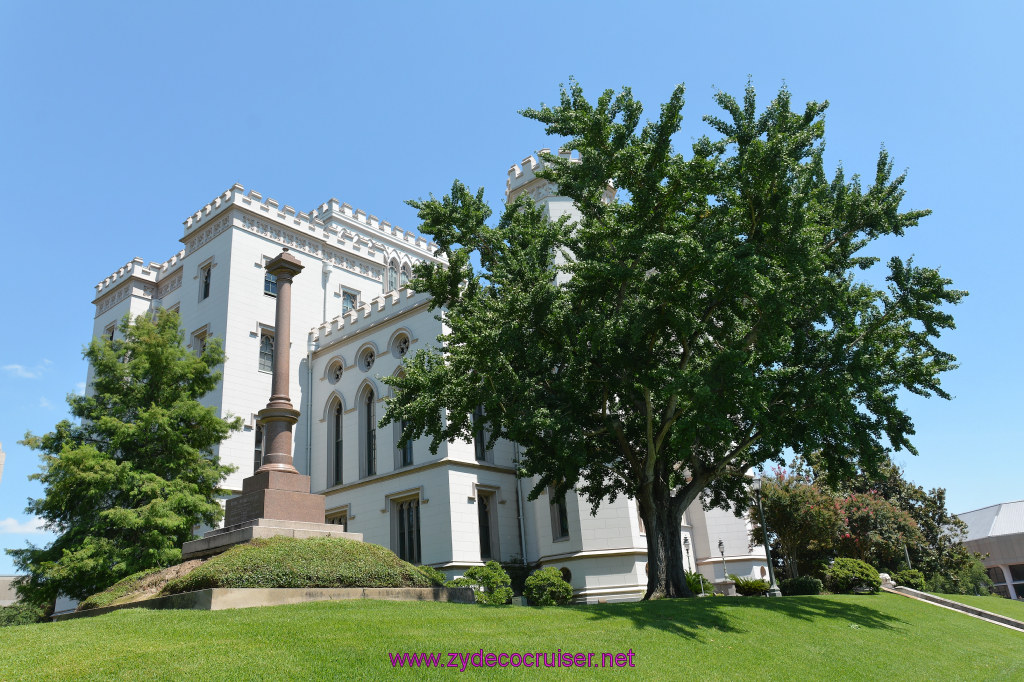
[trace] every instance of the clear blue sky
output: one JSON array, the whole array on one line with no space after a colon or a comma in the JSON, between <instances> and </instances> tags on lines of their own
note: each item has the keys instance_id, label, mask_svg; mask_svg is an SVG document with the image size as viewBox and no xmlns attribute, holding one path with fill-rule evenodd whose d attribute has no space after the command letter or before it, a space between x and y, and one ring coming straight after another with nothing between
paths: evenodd
<instances>
[{"instance_id":1,"label":"clear blue sky","mask_svg":"<svg viewBox=\"0 0 1024 682\"><path fill-rule=\"evenodd\" d=\"M37 468L36 454L16 444L27 429L43 434L66 414L65 394L79 389L87 374L80 350L92 331L94 284L135 256L162 261L178 250L183 220L236 181L304 211L333 196L406 228L416 227L415 215L402 200L446 191L455 177L484 188L493 206L501 201L508 166L536 149L556 145L517 110L558 100L558 84L575 75L589 95L628 84L652 112L680 81L688 87L681 147L705 131L699 117L712 111L715 88L740 94L749 74L765 101L785 80L797 101L828 98L828 163L871 176L880 143L886 145L899 168L910 168L906 206L935 210L918 229L882 249L936 267L972 294L955 312L958 326L941 344L960 358L961 368L943 380L956 400L908 398L904 403L916 422L921 457L895 456L917 484L947 488L950 508L957 512L1024 497L1020 466L1024 419L1020 418L1022 307L1018 285L1022 241L1018 206L1022 117L1020 32L1024 17L1020 2L990 3L762 3L607 3L296 3L289 7L264 3L54 3L7 0L0 4L0 225L6 294L0 349L0 441L8 454L0 485L0 549L47 541L47 535L26 533L25 499L41 491L25 478ZM13 572L12 563L2 555L0 574Z\"/></svg>"}]
</instances>

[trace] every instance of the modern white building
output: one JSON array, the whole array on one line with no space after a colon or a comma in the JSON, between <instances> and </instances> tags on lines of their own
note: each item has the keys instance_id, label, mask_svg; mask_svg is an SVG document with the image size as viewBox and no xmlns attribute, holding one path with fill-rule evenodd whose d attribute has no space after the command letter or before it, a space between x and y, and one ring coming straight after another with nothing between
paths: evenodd
<instances>
[{"instance_id":1,"label":"modern white building","mask_svg":"<svg viewBox=\"0 0 1024 682\"><path fill-rule=\"evenodd\" d=\"M957 515L968 525L968 532L964 543L970 551L986 555L982 562L994 584L994 592L1006 598L1024 600L1024 500L990 506Z\"/></svg>"},{"instance_id":2,"label":"modern white building","mask_svg":"<svg viewBox=\"0 0 1024 682\"><path fill-rule=\"evenodd\" d=\"M635 503L622 497L590 515L590 505L571 493L562 501L545 494L533 502L525 500L532 483L516 478L517 445L500 440L490 451L482 443L444 443L434 456L423 439L400 451L397 426L377 428L388 388L381 378L401 372L405 354L435 343L442 329L425 296L404 287L416 262L437 261L432 242L333 198L306 213L236 184L184 221L183 249L162 263L131 260L96 286L94 336L111 336L124 314L139 315L160 307L178 310L190 346L198 349L209 337L222 339L226 356L221 385L203 400L224 415L242 416L246 426L219 446L221 461L238 467L223 485L235 492L258 465L263 437L255 416L270 395L273 346L285 341L274 336L275 283L262 267L286 246L304 265L292 289L291 396L302 415L294 430L295 467L311 476L312 491L326 496L327 519L391 549L408 561L435 566L451 576L491 559L505 561L518 558L562 569L582 601L637 599L646 588L646 542ZM730 573L761 578L767 570L763 547L750 548L747 522L724 510L703 511L698 502L685 512L683 529L690 569L717 580ZM534 177L541 161L531 156L509 171L507 199L528 191L553 219L576 210L552 183ZM724 561L717 546L721 539L725 549Z\"/></svg>"}]
</instances>

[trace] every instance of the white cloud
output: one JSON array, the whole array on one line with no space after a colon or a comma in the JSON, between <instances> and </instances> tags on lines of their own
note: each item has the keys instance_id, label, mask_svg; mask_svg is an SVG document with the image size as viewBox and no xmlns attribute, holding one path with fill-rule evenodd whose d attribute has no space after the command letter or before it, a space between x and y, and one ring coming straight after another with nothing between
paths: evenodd
<instances>
[{"instance_id":1,"label":"white cloud","mask_svg":"<svg viewBox=\"0 0 1024 682\"><path fill-rule=\"evenodd\" d=\"M32 367L27 367L20 364L12 364L4 365L1 369L19 378L34 379L40 378L45 371L53 364L51 360L43 358L41 362Z\"/></svg>"},{"instance_id":2,"label":"white cloud","mask_svg":"<svg viewBox=\"0 0 1024 682\"><path fill-rule=\"evenodd\" d=\"M75 386L75 392L79 395L84 395L86 387L86 382L77 382Z\"/></svg>"},{"instance_id":3,"label":"white cloud","mask_svg":"<svg viewBox=\"0 0 1024 682\"><path fill-rule=\"evenodd\" d=\"M11 517L4 519L0 519L0 534L40 534L48 532L43 527L44 521L38 517L34 517L23 522Z\"/></svg>"},{"instance_id":4,"label":"white cloud","mask_svg":"<svg viewBox=\"0 0 1024 682\"><path fill-rule=\"evenodd\" d=\"M41 372L29 369L19 364L10 364L2 367L3 370L9 372L15 376L23 378L38 378Z\"/></svg>"},{"instance_id":5,"label":"white cloud","mask_svg":"<svg viewBox=\"0 0 1024 682\"><path fill-rule=\"evenodd\" d=\"M41 408L45 408L47 409L52 408L52 404L44 397L40 397L39 406Z\"/></svg>"}]
</instances>

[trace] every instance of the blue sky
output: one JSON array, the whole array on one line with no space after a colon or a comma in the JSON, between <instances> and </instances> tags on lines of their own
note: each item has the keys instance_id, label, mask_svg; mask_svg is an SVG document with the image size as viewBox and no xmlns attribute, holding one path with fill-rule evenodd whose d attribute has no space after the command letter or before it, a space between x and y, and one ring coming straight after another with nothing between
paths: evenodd
<instances>
[{"instance_id":1,"label":"blue sky","mask_svg":"<svg viewBox=\"0 0 1024 682\"><path fill-rule=\"evenodd\" d=\"M517 110L558 100L558 85L575 75L590 96L628 84L653 113L678 82L688 86L680 148L705 131L699 117L712 112L716 87L740 95L749 74L765 102L785 81L797 101L828 99L827 160L870 177L880 144L885 144L899 169L909 168L906 207L934 209L918 229L878 249L938 267L971 295L955 312L958 328L941 341L962 363L943 383L956 400L906 398L922 455L896 454L911 479L927 487L946 487L951 510L958 512L1024 497L1020 469L1024 422L1019 416L1021 301L1017 288L1022 241L1017 197L1022 146L1019 31L1024 19L1021 3L765 3L468 3L296 3L287 9L268 3L49 3L8 0L0 4L0 224L6 292L0 350L0 440L7 455L0 483L0 549L47 541L24 512L25 500L41 491L25 478L38 468L36 454L16 444L26 430L44 434L66 413L64 395L80 389L87 373L80 353L92 330L94 284L135 256L161 262L178 250L183 220L235 182L305 211L333 196L406 228L416 227L415 214L402 200L446 192L454 178L485 189L494 207L500 203L508 167L540 147L557 145ZM8 557L1 556L0 575L14 571Z\"/></svg>"}]
</instances>

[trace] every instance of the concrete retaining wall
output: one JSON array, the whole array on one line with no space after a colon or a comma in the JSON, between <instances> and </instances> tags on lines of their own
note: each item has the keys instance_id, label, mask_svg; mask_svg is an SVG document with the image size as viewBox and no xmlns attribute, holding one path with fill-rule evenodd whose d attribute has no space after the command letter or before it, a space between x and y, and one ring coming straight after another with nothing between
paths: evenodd
<instances>
[{"instance_id":1,"label":"concrete retaining wall","mask_svg":"<svg viewBox=\"0 0 1024 682\"><path fill-rule=\"evenodd\" d=\"M116 610L128 608L217 610L291 604L314 601L369 599L401 601L430 601L475 604L473 589L468 587L456 588L433 587L429 588L212 588L117 605L57 615L53 617L54 621L99 615Z\"/></svg>"}]
</instances>

